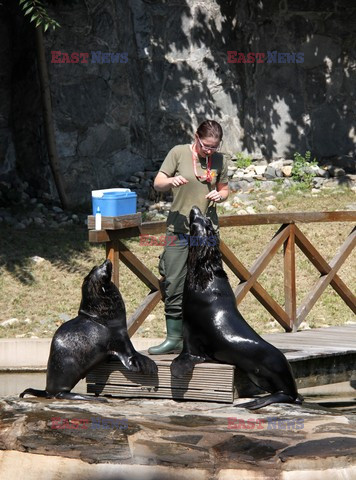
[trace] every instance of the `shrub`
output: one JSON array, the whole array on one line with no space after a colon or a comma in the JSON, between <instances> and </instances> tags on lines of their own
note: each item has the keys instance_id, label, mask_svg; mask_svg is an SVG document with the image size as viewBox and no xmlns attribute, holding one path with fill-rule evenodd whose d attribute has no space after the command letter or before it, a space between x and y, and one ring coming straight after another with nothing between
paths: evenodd
<instances>
[{"instance_id":1,"label":"shrub","mask_svg":"<svg viewBox=\"0 0 356 480\"><path fill-rule=\"evenodd\" d=\"M246 168L252 164L252 158L249 156L241 152L235 154L236 159L235 162L237 168Z\"/></svg>"},{"instance_id":2,"label":"shrub","mask_svg":"<svg viewBox=\"0 0 356 480\"><path fill-rule=\"evenodd\" d=\"M313 178L317 175L312 169L312 167L317 165L316 159L310 160L311 156L311 152L307 151L304 156L297 152L294 155L294 161L292 171L292 179L297 182L299 182L301 187L306 188L311 188Z\"/></svg>"}]
</instances>

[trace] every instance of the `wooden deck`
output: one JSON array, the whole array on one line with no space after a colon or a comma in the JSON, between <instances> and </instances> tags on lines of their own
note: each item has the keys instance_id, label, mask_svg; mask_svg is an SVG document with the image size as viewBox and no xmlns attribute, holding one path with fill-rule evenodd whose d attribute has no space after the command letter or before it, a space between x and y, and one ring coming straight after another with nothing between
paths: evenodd
<instances>
[{"instance_id":1,"label":"wooden deck","mask_svg":"<svg viewBox=\"0 0 356 480\"><path fill-rule=\"evenodd\" d=\"M299 388L311 387L346 381L356 380L356 323L347 325L306 330L291 334L280 333L263 335L265 339L283 351L291 365Z\"/></svg>"},{"instance_id":2,"label":"wooden deck","mask_svg":"<svg viewBox=\"0 0 356 480\"><path fill-rule=\"evenodd\" d=\"M241 396L249 396L261 392L243 375L232 366L213 363L197 364L192 374L181 380L171 378L169 366L176 355L160 355L152 357L157 363L159 371L157 377L149 377L128 372L119 362L105 363L100 365L87 376L87 391L91 393L106 394L122 397L134 397L167 398L191 400L214 401L230 403L234 398ZM342 326L306 330L292 334L282 333L267 334L262 336L282 351L286 356L291 365L299 388L317 386L346 381L356 380L356 323Z\"/></svg>"},{"instance_id":3,"label":"wooden deck","mask_svg":"<svg viewBox=\"0 0 356 480\"><path fill-rule=\"evenodd\" d=\"M291 334L279 333L266 334L262 337L286 353L284 354L291 363L299 360L320 357L343 355L350 353L356 354L356 323L340 326L310 329Z\"/></svg>"}]
</instances>

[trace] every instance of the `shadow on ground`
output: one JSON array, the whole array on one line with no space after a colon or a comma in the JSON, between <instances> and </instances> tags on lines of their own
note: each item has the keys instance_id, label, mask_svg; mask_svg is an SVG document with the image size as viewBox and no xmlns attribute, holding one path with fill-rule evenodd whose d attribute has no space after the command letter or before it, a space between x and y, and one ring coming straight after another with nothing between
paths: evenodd
<instances>
[{"instance_id":1,"label":"shadow on ground","mask_svg":"<svg viewBox=\"0 0 356 480\"><path fill-rule=\"evenodd\" d=\"M60 270L73 273L80 273L83 277L88 273L85 265L80 265L76 260L80 256L82 260L91 260L90 252L91 246L88 241L88 232L85 226L72 226L55 229L46 229L32 227L25 230L15 230L9 227L2 227L0 235L0 270L6 270L23 284L32 284L34 279L31 273L31 269L33 264L33 257L40 257L49 261Z\"/></svg>"}]
</instances>

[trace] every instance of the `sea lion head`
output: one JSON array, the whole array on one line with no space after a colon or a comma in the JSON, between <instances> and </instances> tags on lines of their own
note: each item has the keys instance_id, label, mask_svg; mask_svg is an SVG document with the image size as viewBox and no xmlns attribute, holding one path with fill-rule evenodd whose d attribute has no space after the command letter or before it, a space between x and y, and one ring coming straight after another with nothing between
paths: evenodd
<instances>
[{"instance_id":1,"label":"sea lion head","mask_svg":"<svg viewBox=\"0 0 356 480\"><path fill-rule=\"evenodd\" d=\"M101 265L93 267L89 274L85 277L82 286L82 298L80 306L79 313L84 314L97 319L111 320L119 316L126 315L124 302L118 289L111 280L112 270L112 262L108 259Z\"/></svg>"},{"instance_id":2,"label":"sea lion head","mask_svg":"<svg viewBox=\"0 0 356 480\"><path fill-rule=\"evenodd\" d=\"M210 218L204 216L198 206L193 206L190 212L190 236L197 239L197 241L190 242L190 245L195 246L209 245L212 246L218 244L218 238L214 230L213 225Z\"/></svg>"},{"instance_id":3,"label":"sea lion head","mask_svg":"<svg viewBox=\"0 0 356 480\"><path fill-rule=\"evenodd\" d=\"M188 288L195 290L197 289L204 290L213 282L216 276L226 278L226 274L223 269L222 264L222 259L219 247L219 238L213 227L211 220L203 215L201 211L197 206L193 206L190 212L190 229L189 248L187 264L187 274L186 279Z\"/></svg>"}]
</instances>

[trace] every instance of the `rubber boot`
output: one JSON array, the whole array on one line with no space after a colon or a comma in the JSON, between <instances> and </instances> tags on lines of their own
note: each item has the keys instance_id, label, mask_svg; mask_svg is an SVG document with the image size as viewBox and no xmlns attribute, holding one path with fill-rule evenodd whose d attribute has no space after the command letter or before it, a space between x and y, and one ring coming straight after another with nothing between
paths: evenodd
<instances>
[{"instance_id":1,"label":"rubber boot","mask_svg":"<svg viewBox=\"0 0 356 480\"><path fill-rule=\"evenodd\" d=\"M183 327L183 321L180 319L166 318L167 337L165 341L159 345L148 348L148 353L152 355L166 354L173 353L180 353L183 347L183 339L182 335Z\"/></svg>"}]
</instances>

